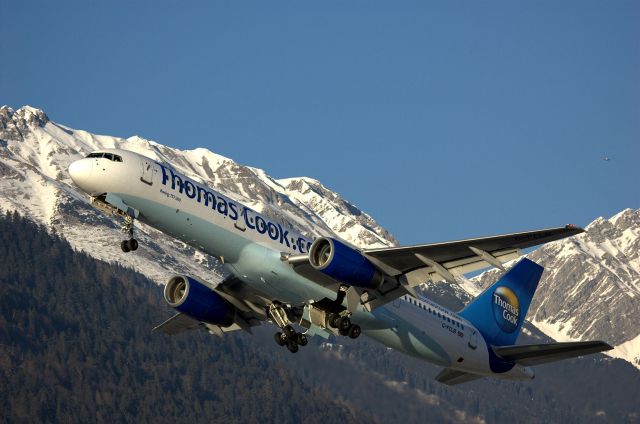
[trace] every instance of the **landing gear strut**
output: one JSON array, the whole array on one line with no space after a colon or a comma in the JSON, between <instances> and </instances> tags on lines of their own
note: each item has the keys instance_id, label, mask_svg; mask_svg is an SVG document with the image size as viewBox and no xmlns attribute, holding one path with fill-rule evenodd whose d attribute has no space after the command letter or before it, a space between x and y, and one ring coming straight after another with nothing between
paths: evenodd
<instances>
[{"instance_id":1,"label":"landing gear strut","mask_svg":"<svg viewBox=\"0 0 640 424\"><path fill-rule=\"evenodd\" d=\"M295 353L299 350L299 346L304 346L308 344L308 339L305 334L299 333L291 326L290 321L284 306L278 303L274 303L269 306L268 314L282 331L274 334L274 339L279 346L286 346L291 353Z\"/></svg>"},{"instance_id":2,"label":"landing gear strut","mask_svg":"<svg viewBox=\"0 0 640 424\"><path fill-rule=\"evenodd\" d=\"M133 236L134 218L129 215L125 215L124 222L122 229L123 232L128 235L129 239L121 241L121 248L125 253L137 250L138 246L138 242Z\"/></svg>"}]
</instances>

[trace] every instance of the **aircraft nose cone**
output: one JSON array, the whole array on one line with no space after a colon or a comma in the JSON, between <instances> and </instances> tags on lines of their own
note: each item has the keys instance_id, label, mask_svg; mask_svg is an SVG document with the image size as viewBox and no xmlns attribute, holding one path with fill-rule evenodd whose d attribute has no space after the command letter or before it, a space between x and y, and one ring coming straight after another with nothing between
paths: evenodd
<instances>
[{"instance_id":1,"label":"aircraft nose cone","mask_svg":"<svg viewBox=\"0 0 640 424\"><path fill-rule=\"evenodd\" d=\"M77 185L82 189L86 191L88 190L89 182L92 166L92 161L85 159L82 159L72 162L68 170L69 174L76 185Z\"/></svg>"}]
</instances>

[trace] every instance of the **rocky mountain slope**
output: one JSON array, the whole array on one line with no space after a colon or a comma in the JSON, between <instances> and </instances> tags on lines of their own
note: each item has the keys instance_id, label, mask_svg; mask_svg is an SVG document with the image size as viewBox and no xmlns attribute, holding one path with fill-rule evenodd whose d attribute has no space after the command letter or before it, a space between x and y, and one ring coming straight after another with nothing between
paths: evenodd
<instances>
[{"instance_id":1,"label":"rocky mountain slope","mask_svg":"<svg viewBox=\"0 0 640 424\"><path fill-rule=\"evenodd\" d=\"M50 120L43 111L26 106L16 110L3 106L0 110L0 209L14 210L63 235L73 247L99 259L116 262L133 268L161 284L175 273L186 273L211 282L219 279L216 260L147 226L138 223L136 236L144 247L132 255L123 254L118 245L123 235L117 230L120 224L91 207L86 196L77 191L66 172L68 164L94 150L116 147L132 150L160 161L168 162L195 180L214 186L225 194L275 218L281 216L308 235L336 234L357 246L378 247L397 244L395 238L371 217L316 180L304 178L273 179L262 170L240 165L229 159L202 148L183 151L135 136L126 139L93 134L61 125ZM587 227L587 234L550 244L528 255L547 269L528 316L541 331L558 340L604 339L617 346L612 355L628 360L640 368L640 320L638 316L640 296L640 260L638 254L640 227L640 211L626 210L608 220L599 218ZM461 286L451 287L441 282L430 284L428 292L438 298L448 297L452 307L461 307L466 293L475 294L499 275L493 269L472 281L461 279Z\"/></svg>"},{"instance_id":2,"label":"rocky mountain slope","mask_svg":"<svg viewBox=\"0 0 640 424\"><path fill-rule=\"evenodd\" d=\"M640 267L640 210L627 209L608 219L598 218L586 227L586 232L577 236L545 245L526 256L545 267L545 271L526 317L537 327L551 337L559 341L602 339L617 347L607 354L627 360L640 369ZM498 270L491 270L474 279L481 289L489 285L499 276Z\"/></svg>"},{"instance_id":3,"label":"rocky mountain slope","mask_svg":"<svg viewBox=\"0 0 640 424\"><path fill-rule=\"evenodd\" d=\"M49 120L44 111L26 106L15 111L4 105L0 110L0 208L17 211L63 234L76 249L83 250L97 258L126 264L143 273L159 283L163 282L176 272L185 272L203 279L216 280L216 260L151 228L138 223L136 236L147 249L140 249L136 255L126 255L119 251L118 244L122 236L116 229L120 224L103 215L89 205L87 196L77 190L67 172L69 164L94 150L117 147L134 151L162 162L167 162L196 181L205 183L275 219L282 215L300 231L308 235L319 235L335 233L355 245L377 247L397 244L396 240L368 215L317 181L309 178L273 179L262 170L240 165L229 159L202 148L185 151L172 148L135 136L126 139L92 134L85 131L72 129Z\"/></svg>"}]
</instances>

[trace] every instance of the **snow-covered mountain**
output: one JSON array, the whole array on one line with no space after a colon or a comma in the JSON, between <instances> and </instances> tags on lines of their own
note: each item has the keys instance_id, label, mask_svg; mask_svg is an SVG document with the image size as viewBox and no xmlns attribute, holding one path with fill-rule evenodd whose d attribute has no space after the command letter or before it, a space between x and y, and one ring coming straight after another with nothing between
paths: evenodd
<instances>
[{"instance_id":1,"label":"snow-covered mountain","mask_svg":"<svg viewBox=\"0 0 640 424\"><path fill-rule=\"evenodd\" d=\"M118 229L120 224L91 207L86 196L78 191L67 174L68 164L94 150L117 147L132 150L157 160L167 162L193 179L215 187L219 191L275 218L281 214L306 235L328 235L333 233L360 247L377 247L397 245L395 238L371 217L317 181L309 178L273 179L263 170L237 164L232 160L202 148L182 151L136 136L126 138L97 135L67 127L49 120L44 111L26 106L16 110L3 106L0 110L0 209L17 211L63 235L74 247L102 260L113 261L133 268L162 284L174 273L186 273L211 282L219 280L217 260L142 224L136 222L136 235L143 247L134 254L124 254L118 245L123 236ZM557 340L603 339L617 346L613 354L640 366L640 256L640 211L626 210L608 220L600 218L588 226L586 234L546 245L528 255L547 268L528 315L536 327ZM449 290L446 283L430 284L432 295L449 294L454 307L459 306L500 275L493 270Z\"/></svg>"},{"instance_id":2,"label":"snow-covered mountain","mask_svg":"<svg viewBox=\"0 0 640 424\"><path fill-rule=\"evenodd\" d=\"M205 183L269 216L276 218L281 214L300 231L308 235L323 235L335 233L355 245L377 247L396 244L395 239L368 215L317 181L309 178L292 178L275 180L260 169L240 165L229 159L202 148L183 151L169 147L135 136L126 139L92 134L85 131L73 129L51 121L43 111L27 106L14 110L4 105L0 110L0 209L15 210L53 229L67 238L74 247L100 259L118 262L132 267L160 283L165 281L175 272L184 272L210 281L219 279L215 274L216 260L143 224L136 223L136 236L145 247L132 255L123 254L118 247L122 234L114 229L121 225L89 206L88 197L77 190L67 172L68 164L94 150L117 147L134 151L162 162L167 162L193 179Z\"/></svg>"},{"instance_id":3,"label":"snow-covered mountain","mask_svg":"<svg viewBox=\"0 0 640 424\"><path fill-rule=\"evenodd\" d=\"M608 219L598 218L586 227L586 233L545 245L526 256L544 266L545 270L527 316L532 323L549 336L559 341L570 341L603 339L616 348L606 354L624 359L640 368L640 210L626 209ZM483 289L496 280L501 273L495 269L479 275L474 281Z\"/></svg>"}]
</instances>

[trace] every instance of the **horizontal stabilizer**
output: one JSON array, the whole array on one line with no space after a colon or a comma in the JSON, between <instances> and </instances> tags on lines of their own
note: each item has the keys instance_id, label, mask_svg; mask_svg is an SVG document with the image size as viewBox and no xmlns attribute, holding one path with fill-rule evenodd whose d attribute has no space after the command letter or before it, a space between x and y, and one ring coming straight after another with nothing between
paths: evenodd
<instances>
[{"instance_id":1,"label":"horizontal stabilizer","mask_svg":"<svg viewBox=\"0 0 640 424\"><path fill-rule=\"evenodd\" d=\"M435 378L438 382L448 385L455 385L468 382L482 377L481 375L473 374L448 368L444 368Z\"/></svg>"},{"instance_id":2,"label":"horizontal stabilizer","mask_svg":"<svg viewBox=\"0 0 640 424\"><path fill-rule=\"evenodd\" d=\"M587 341L585 342L569 342L546 344L521 345L493 347L494 352L506 361L513 362L526 366L537 365L550 362L596 353L613 349L613 347L602 341Z\"/></svg>"},{"instance_id":3,"label":"horizontal stabilizer","mask_svg":"<svg viewBox=\"0 0 640 424\"><path fill-rule=\"evenodd\" d=\"M186 331L193 330L200 328L204 325L200 322L182 313L178 313L163 323L153 329L152 331L157 332L161 332L168 335L173 335L181 333Z\"/></svg>"}]
</instances>

